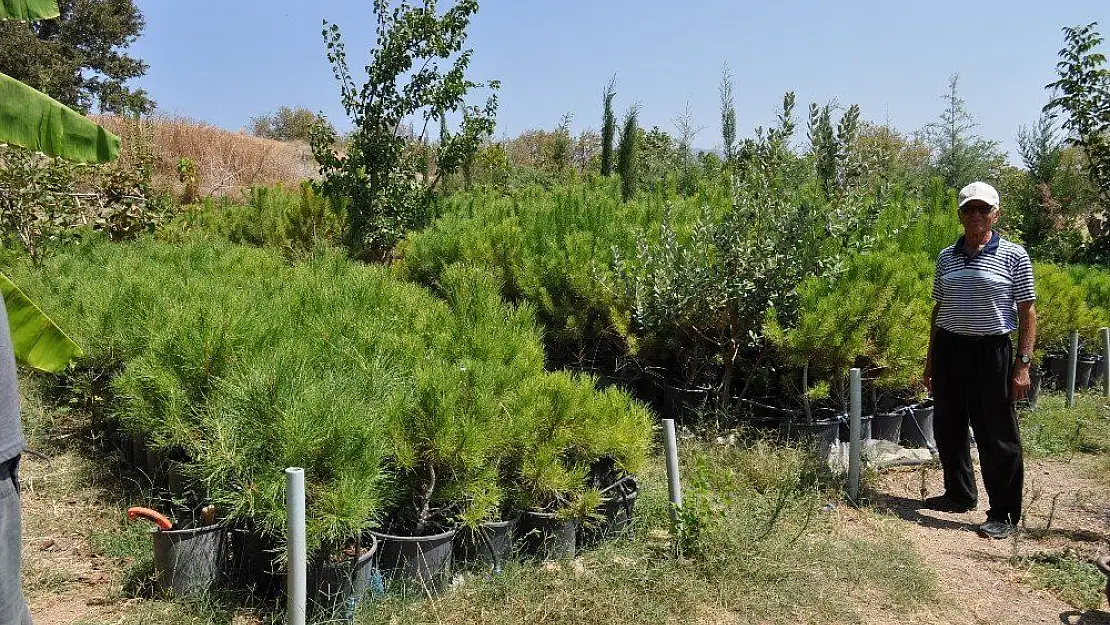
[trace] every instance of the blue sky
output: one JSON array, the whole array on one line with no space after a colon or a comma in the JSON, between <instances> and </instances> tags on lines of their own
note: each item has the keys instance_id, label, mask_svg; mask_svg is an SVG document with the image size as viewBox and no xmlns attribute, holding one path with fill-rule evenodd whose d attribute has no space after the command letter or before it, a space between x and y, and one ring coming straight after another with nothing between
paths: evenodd
<instances>
[{"instance_id":1,"label":"blue sky","mask_svg":"<svg viewBox=\"0 0 1110 625\"><path fill-rule=\"evenodd\" d=\"M1049 95L1043 86L1054 79L1055 56L1063 44L1061 26L1100 21L1100 31L1110 36L1110 4L1107 0L1003 1L729 2L722 0L676 2L615 0L540 2L524 0L484 0L473 22L468 44L474 50L473 79L501 79L498 136L511 136L529 128L553 128L567 111L574 114L574 130L599 127L601 91L611 75L617 75L617 111L638 102L643 124L671 130L688 103L696 123L705 127L694 143L707 149L721 144L717 86L725 62L733 73L740 134L771 122L785 90L796 91L801 116L811 101L861 105L862 117L911 132L938 117L949 74L960 74L960 90L984 137L1001 141L1015 163L1017 126L1034 122ZM246 125L251 117L288 104L323 111L340 128L348 127L320 36L322 18L342 27L353 67L363 66L374 33L370 0L265 1L257 0L192 1L137 0L148 26L132 51L151 65L148 74L136 83L148 90L164 112L180 114L235 130Z\"/></svg>"}]
</instances>

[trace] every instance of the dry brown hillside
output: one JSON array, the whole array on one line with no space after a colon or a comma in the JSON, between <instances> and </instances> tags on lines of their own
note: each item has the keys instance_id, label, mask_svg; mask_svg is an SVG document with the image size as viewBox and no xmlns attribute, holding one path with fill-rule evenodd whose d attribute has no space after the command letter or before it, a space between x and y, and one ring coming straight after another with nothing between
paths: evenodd
<instances>
[{"instance_id":1,"label":"dry brown hillside","mask_svg":"<svg viewBox=\"0 0 1110 625\"><path fill-rule=\"evenodd\" d=\"M228 195L255 184L295 184L316 174L316 166L307 145L259 138L240 132L233 132L209 124L180 117L158 116L137 120L115 116L98 116L95 121L121 137L123 144L121 159L133 161L145 146L151 146L154 157L154 180L156 185L172 189L179 198L183 187L179 179L177 167L180 159L187 158L196 163L198 176L197 196Z\"/></svg>"}]
</instances>

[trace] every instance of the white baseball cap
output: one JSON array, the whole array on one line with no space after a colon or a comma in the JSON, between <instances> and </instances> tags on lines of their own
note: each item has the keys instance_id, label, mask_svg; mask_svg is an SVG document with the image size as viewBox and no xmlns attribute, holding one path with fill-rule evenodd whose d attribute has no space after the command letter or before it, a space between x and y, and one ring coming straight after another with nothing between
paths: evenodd
<instances>
[{"instance_id":1,"label":"white baseball cap","mask_svg":"<svg viewBox=\"0 0 1110 625\"><path fill-rule=\"evenodd\" d=\"M1000 203L999 195L996 189L992 186L984 182L976 181L967 185L960 190L958 196L958 206L962 207L967 203L974 200L978 200L984 202L993 207L998 207Z\"/></svg>"}]
</instances>

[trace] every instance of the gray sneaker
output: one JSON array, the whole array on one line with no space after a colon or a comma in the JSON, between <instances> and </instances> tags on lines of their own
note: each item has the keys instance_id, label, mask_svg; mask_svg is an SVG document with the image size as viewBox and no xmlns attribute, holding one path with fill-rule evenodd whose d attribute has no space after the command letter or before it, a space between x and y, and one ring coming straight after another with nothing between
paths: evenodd
<instances>
[{"instance_id":1,"label":"gray sneaker","mask_svg":"<svg viewBox=\"0 0 1110 625\"><path fill-rule=\"evenodd\" d=\"M978 527L979 534L987 538L996 539L1005 539L1011 537L1016 530L1014 525L1006 521L993 520L989 520Z\"/></svg>"}]
</instances>

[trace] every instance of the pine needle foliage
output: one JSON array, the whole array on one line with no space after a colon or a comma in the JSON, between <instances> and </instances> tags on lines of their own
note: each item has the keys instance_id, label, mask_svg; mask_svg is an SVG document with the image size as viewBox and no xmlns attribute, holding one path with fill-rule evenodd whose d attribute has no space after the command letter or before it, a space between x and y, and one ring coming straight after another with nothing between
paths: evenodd
<instances>
[{"instance_id":1,"label":"pine needle foliage","mask_svg":"<svg viewBox=\"0 0 1110 625\"><path fill-rule=\"evenodd\" d=\"M118 373L112 381L116 420L123 431L148 438L155 448L184 462L184 472L204 485L210 499L230 518L245 519L280 537L285 524L284 467L305 467L310 545L335 545L377 525L419 533L464 518L477 522L505 512L510 490L526 488L512 469L532 461L527 440L536 423L522 416L560 413L555 396L529 391L556 379L543 371L544 357L534 313L529 306L509 307L501 302L499 284L483 270L459 265L444 272L439 282L443 299L391 276L386 268L353 263L334 251L318 251L294 265L275 252L194 238L173 245L147 240L128 246L87 242L53 258L38 272L20 264L9 268L87 346L93 360ZM621 393L595 390L596 380L582 377L570 404L589 429L576 431L545 452L587 467L605 454L631 470L643 462L651 429L646 410ZM567 484L564 493L584 492L582 485Z\"/></svg>"}]
</instances>

